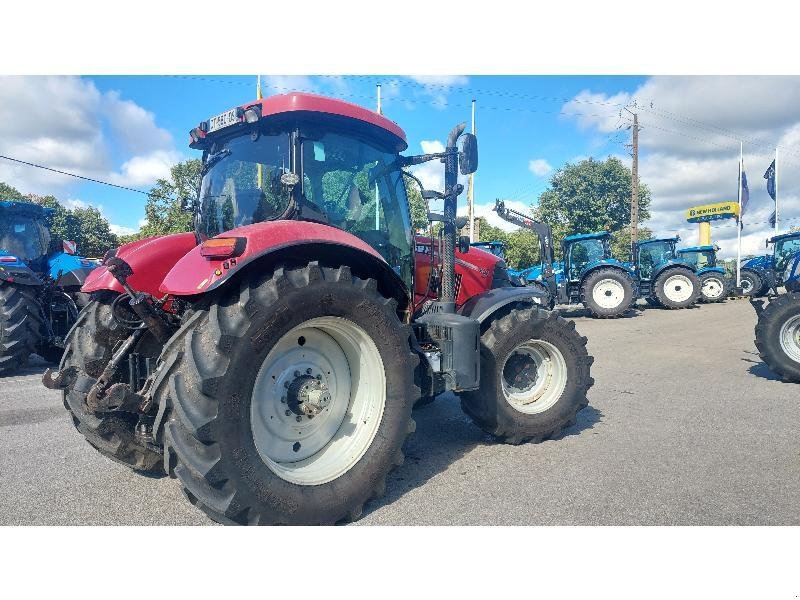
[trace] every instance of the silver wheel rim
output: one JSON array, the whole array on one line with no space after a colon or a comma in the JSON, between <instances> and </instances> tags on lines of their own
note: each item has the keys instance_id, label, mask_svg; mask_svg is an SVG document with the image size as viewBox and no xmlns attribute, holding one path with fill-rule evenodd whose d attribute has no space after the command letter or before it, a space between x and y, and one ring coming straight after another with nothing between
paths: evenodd
<instances>
[{"instance_id":1,"label":"silver wheel rim","mask_svg":"<svg viewBox=\"0 0 800 600\"><path fill-rule=\"evenodd\" d=\"M517 411L528 414L536 414L544 412L556 404L564 392L567 381L567 365L561 351L552 344L541 340L529 340L512 351L503 364L502 377L502 388L507 402Z\"/></svg>"},{"instance_id":2,"label":"silver wheel rim","mask_svg":"<svg viewBox=\"0 0 800 600\"><path fill-rule=\"evenodd\" d=\"M666 279L663 287L664 295L671 301L677 303L681 303L691 298L693 291L693 286L692 282L686 275L680 274L673 274Z\"/></svg>"},{"instance_id":3,"label":"silver wheel rim","mask_svg":"<svg viewBox=\"0 0 800 600\"><path fill-rule=\"evenodd\" d=\"M282 479L300 485L319 485L335 480L355 465L364 455L372 443L382 419L386 398L386 378L381 356L373 340L361 327L350 321L339 317L320 317L305 322L285 334L269 352L257 375L251 399L251 427L255 446L266 465Z\"/></svg>"},{"instance_id":4,"label":"silver wheel rim","mask_svg":"<svg viewBox=\"0 0 800 600\"><path fill-rule=\"evenodd\" d=\"M609 278L600 280L593 288L592 293L593 301L602 308L607 309L611 309L619 307L624 300L625 292L623 285L619 281Z\"/></svg>"},{"instance_id":5,"label":"silver wheel rim","mask_svg":"<svg viewBox=\"0 0 800 600\"><path fill-rule=\"evenodd\" d=\"M780 344L783 351L792 361L800 363L800 315L795 315L783 324L780 331Z\"/></svg>"},{"instance_id":6,"label":"silver wheel rim","mask_svg":"<svg viewBox=\"0 0 800 600\"><path fill-rule=\"evenodd\" d=\"M722 281L715 277L707 277L703 282L701 292L705 298L716 299L721 296L724 288Z\"/></svg>"},{"instance_id":7,"label":"silver wheel rim","mask_svg":"<svg viewBox=\"0 0 800 600\"><path fill-rule=\"evenodd\" d=\"M749 278L745 277L741 277L741 287L743 292L745 293L749 293L752 289L752 283Z\"/></svg>"}]
</instances>

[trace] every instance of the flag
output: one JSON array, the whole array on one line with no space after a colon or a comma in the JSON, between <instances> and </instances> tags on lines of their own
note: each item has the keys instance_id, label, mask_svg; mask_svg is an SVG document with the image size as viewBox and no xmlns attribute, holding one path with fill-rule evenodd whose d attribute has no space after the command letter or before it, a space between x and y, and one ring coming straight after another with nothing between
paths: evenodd
<instances>
[{"instance_id":1,"label":"flag","mask_svg":"<svg viewBox=\"0 0 800 600\"><path fill-rule=\"evenodd\" d=\"M769 195L773 201L776 201L776 191L775 187L776 181L776 163L774 159L763 176L767 181L767 190ZM776 221L776 211L774 210L769 219L771 227L775 227Z\"/></svg>"},{"instance_id":2,"label":"flag","mask_svg":"<svg viewBox=\"0 0 800 600\"><path fill-rule=\"evenodd\" d=\"M745 212L747 205L749 201L749 191L746 174L742 168L741 175L741 192L740 209L740 213L739 217L740 221Z\"/></svg>"}]
</instances>

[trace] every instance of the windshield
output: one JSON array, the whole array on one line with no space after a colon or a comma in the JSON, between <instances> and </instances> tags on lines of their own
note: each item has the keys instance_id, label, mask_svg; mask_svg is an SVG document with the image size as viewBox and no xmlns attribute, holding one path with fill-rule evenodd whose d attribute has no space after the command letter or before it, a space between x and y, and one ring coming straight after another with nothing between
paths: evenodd
<instances>
[{"instance_id":1,"label":"windshield","mask_svg":"<svg viewBox=\"0 0 800 600\"><path fill-rule=\"evenodd\" d=\"M601 260L606 259L606 245L604 239L591 238L573 242L570 247L569 254L570 263L569 274L569 278L573 280L579 278L583 269L587 264Z\"/></svg>"},{"instance_id":2,"label":"windshield","mask_svg":"<svg viewBox=\"0 0 800 600\"><path fill-rule=\"evenodd\" d=\"M655 267L664 263L674 257L674 244L670 241L659 241L643 244L639 249L639 263L640 277L644 279L649 279Z\"/></svg>"},{"instance_id":3,"label":"windshield","mask_svg":"<svg viewBox=\"0 0 800 600\"><path fill-rule=\"evenodd\" d=\"M365 241L379 252L387 262L411 288L412 280L412 232L405 186L400 168L396 164L397 155L382 150L362 140L333 133L328 133L313 140L305 139L302 144L302 193L305 200L315 206L327 216L330 224L349 232Z\"/></svg>"},{"instance_id":4,"label":"windshield","mask_svg":"<svg viewBox=\"0 0 800 600\"><path fill-rule=\"evenodd\" d=\"M680 255L683 260L695 267L696 270L707 268L711 268L716 266L715 253L713 250L704 250L702 251L685 252Z\"/></svg>"},{"instance_id":5,"label":"windshield","mask_svg":"<svg viewBox=\"0 0 800 600\"><path fill-rule=\"evenodd\" d=\"M774 252L776 269L780 270L785 267L789 257L800 251L800 237L780 240L776 242Z\"/></svg>"},{"instance_id":6,"label":"windshield","mask_svg":"<svg viewBox=\"0 0 800 600\"><path fill-rule=\"evenodd\" d=\"M37 259L45 255L49 244L50 238L49 232L41 221L27 216L12 215L8 217L4 214L0 222L0 249L25 261Z\"/></svg>"},{"instance_id":7,"label":"windshield","mask_svg":"<svg viewBox=\"0 0 800 600\"><path fill-rule=\"evenodd\" d=\"M288 134L261 135L254 141L250 135L233 138L206 158L205 173L202 179L200 195L200 212L198 216L198 228L201 233L211 237L240 226L276 219L284 215L289 205L289 189L280 182L280 176L289 171L290 163L290 139Z\"/></svg>"}]
</instances>

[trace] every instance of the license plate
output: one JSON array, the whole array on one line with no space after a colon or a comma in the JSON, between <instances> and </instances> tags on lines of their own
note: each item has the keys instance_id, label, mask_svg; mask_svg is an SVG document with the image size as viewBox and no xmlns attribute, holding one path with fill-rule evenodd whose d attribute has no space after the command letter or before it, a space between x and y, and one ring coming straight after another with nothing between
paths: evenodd
<instances>
[{"instance_id":1,"label":"license plate","mask_svg":"<svg viewBox=\"0 0 800 600\"><path fill-rule=\"evenodd\" d=\"M215 116L214 116L209 119L209 125L208 134L239 122L237 115L237 109L235 108Z\"/></svg>"}]
</instances>

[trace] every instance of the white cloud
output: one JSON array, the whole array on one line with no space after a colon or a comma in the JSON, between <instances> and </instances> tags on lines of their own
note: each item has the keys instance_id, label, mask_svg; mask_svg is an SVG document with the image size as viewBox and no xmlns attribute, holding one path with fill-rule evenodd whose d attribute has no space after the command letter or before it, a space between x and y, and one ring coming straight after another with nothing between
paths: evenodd
<instances>
[{"instance_id":1,"label":"white cloud","mask_svg":"<svg viewBox=\"0 0 800 600\"><path fill-rule=\"evenodd\" d=\"M164 167L167 162L180 159L169 132L157 126L153 114L114 91L101 93L91 81L72 76L24 77L10 76L0 78L0 121L4 128L0 141L0 153L30 162L92 178L127 185L149 185L165 173ZM77 183L77 179L28 166L0 160L0 179L26 193L52 194L62 198ZM115 148L117 159L113 160L110 147L113 143ZM119 172L113 164L122 161Z\"/></svg>"},{"instance_id":2,"label":"white cloud","mask_svg":"<svg viewBox=\"0 0 800 600\"><path fill-rule=\"evenodd\" d=\"M414 175L420 179L426 189L440 191L444 191L444 169L442 163L437 160L434 160L415 166L411 169ZM420 144L423 154L443 152L445 148L444 144L438 140L423 140Z\"/></svg>"},{"instance_id":3,"label":"white cloud","mask_svg":"<svg viewBox=\"0 0 800 600\"><path fill-rule=\"evenodd\" d=\"M453 87L464 86L468 84L468 77L461 75L418 75L408 77L420 86L420 89L414 91L414 96L420 95L428 98L432 107L442 110L446 108L448 104L448 95Z\"/></svg>"},{"instance_id":4,"label":"white cloud","mask_svg":"<svg viewBox=\"0 0 800 600\"><path fill-rule=\"evenodd\" d=\"M624 113L620 122L618 104L637 103L640 123L640 177L652 192L651 218L645 225L659 235L680 234L686 244L697 243L697 226L685 222L685 210L694 205L725 201L736 201L739 151L739 139L744 139L744 159L750 191L750 199L742 241L743 255L764 253L764 240L772 234L767 220L774 206L766 192L763 174L774 157L775 144L781 145L779 198L783 217L800 217L800 148L800 77L651 77L632 93L625 92L609 95L583 91L563 107L562 114L576 121L579 127L605 133L613 132L621 121L627 124L631 118ZM732 220L712 224L712 239L722 247L722 257L736 257L736 226ZM800 224L798 219L785 222L786 226ZM624 157L624 162L630 165L630 157Z\"/></svg>"},{"instance_id":5,"label":"white cloud","mask_svg":"<svg viewBox=\"0 0 800 600\"><path fill-rule=\"evenodd\" d=\"M60 200L61 204L66 208L72 210L77 208L80 209L87 209L90 205L86 202L82 200L78 199L67 199L65 200Z\"/></svg>"},{"instance_id":6,"label":"white cloud","mask_svg":"<svg viewBox=\"0 0 800 600\"><path fill-rule=\"evenodd\" d=\"M553 172L553 167L546 159L540 158L529 161L529 169L532 173L538 177L545 177Z\"/></svg>"},{"instance_id":7,"label":"white cloud","mask_svg":"<svg viewBox=\"0 0 800 600\"><path fill-rule=\"evenodd\" d=\"M110 224L109 227L110 231L116 235L120 236L123 235L129 235L137 232L138 230L130 227L122 226L115 224Z\"/></svg>"}]
</instances>

